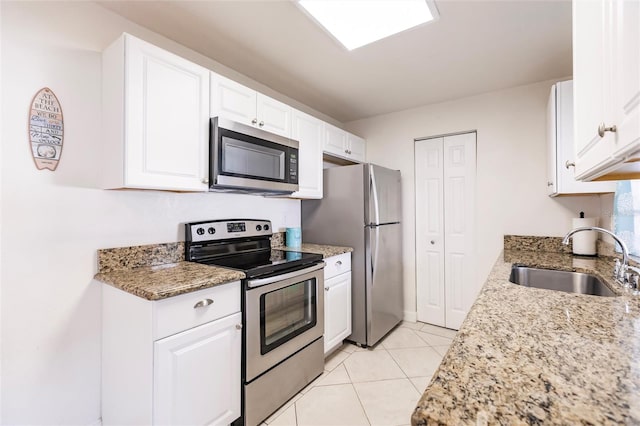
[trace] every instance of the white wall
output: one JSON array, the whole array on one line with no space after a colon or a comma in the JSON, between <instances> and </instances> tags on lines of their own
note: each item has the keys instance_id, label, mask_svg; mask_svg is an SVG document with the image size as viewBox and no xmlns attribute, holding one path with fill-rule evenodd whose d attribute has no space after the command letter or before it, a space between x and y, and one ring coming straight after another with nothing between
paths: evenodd
<instances>
[{"instance_id":1,"label":"white wall","mask_svg":"<svg viewBox=\"0 0 640 426\"><path fill-rule=\"evenodd\" d=\"M1 396L2 424L89 424L97 422L100 416L100 374L101 304L99 286L90 282L96 271L96 250L102 248L179 241L184 235L180 222L233 217L256 217L272 219L275 229L300 225L300 202L243 195L174 193L150 191L108 191L96 189L100 168L99 152L101 117L101 50L124 30L180 51L177 46L91 3L77 2L60 3L2 2L2 149L0 182L1 276ZM43 86L51 87L61 102L65 121L65 141L60 164L56 172L37 171L30 156L27 131L28 113L32 96ZM198 57L200 64L213 63L206 58ZM194 58L198 54L183 50Z\"/></svg>"},{"instance_id":2,"label":"white wall","mask_svg":"<svg viewBox=\"0 0 640 426\"><path fill-rule=\"evenodd\" d=\"M600 200L598 196L565 197L552 199L546 195L546 105L553 80L485 94L449 102L431 105L347 123L346 128L367 139L367 161L401 170L403 194L403 231L405 311L408 315L416 311L415 242L414 139L477 129L476 243L477 279L469 291L479 291L502 248L504 234L548 236L561 236L571 228L571 217L577 217L579 211L585 211L587 216L600 215Z\"/></svg>"}]
</instances>

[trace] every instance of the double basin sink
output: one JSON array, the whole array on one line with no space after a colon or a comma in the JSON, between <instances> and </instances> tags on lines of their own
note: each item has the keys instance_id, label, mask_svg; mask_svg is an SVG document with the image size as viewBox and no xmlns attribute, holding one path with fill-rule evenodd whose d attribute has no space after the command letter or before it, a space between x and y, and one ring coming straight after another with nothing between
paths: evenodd
<instances>
[{"instance_id":1,"label":"double basin sink","mask_svg":"<svg viewBox=\"0 0 640 426\"><path fill-rule=\"evenodd\" d=\"M594 275L584 273L542 269L526 267L522 265L514 264L511 271L509 281L522 286L553 290L573 293L609 297L613 297L617 295L603 282L598 277Z\"/></svg>"}]
</instances>

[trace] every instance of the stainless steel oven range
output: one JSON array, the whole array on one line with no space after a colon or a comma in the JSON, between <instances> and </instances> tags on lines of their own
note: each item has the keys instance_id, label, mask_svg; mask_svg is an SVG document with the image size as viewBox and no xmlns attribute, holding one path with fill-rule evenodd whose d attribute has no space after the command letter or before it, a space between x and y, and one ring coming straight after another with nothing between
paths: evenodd
<instances>
[{"instance_id":1,"label":"stainless steel oven range","mask_svg":"<svg viewBox=\"0 0 640 426\"><path fill-rule=\"evenodd\" d=\"M249 426L256 426L323 372L324 363L323 348L324 314L323 286L324 278L322 255L271 249L272 228L269 220L237 219L187 223L185 231L185 260L240 270L247 276L242 285L243 341L242 383L243 387L243 416L240 422Z\"/></svg>"}]
</instances>

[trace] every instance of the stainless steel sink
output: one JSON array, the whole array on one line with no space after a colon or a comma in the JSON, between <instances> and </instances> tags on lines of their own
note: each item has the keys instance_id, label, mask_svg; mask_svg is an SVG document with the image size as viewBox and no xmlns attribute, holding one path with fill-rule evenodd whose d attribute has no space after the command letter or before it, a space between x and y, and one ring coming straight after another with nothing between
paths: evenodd
<instances>
[{"instance_id":1,"label":"stainless steel sink","mask_svg":"<svg viewBox=\"0 0 640 426\"><path fill-rule=\"evenodd\" d=\"M524 286L574 293L609 297L613 297L617 295L612 291L596 276L584 273L532 268L520 265L513 265L509 280L513 283Z\"/></svg>"}]
</instances>

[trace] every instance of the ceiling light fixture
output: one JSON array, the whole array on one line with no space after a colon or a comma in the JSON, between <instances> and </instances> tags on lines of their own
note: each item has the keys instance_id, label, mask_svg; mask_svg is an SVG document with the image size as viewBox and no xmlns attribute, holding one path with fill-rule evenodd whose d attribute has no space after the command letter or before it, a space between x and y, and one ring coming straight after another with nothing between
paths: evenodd
<instances>
[{"instance_id":1,"label":"ceiling light fixture","mask_svg":"<svg viewBox=\"0 0 640 426\"><path fill-rule=\"evenodd\" d=\"M299 5L346 48L352 50L414 27L437 19L439 15L433 0L298 0Z\"/></svg>"}]
</instances>

